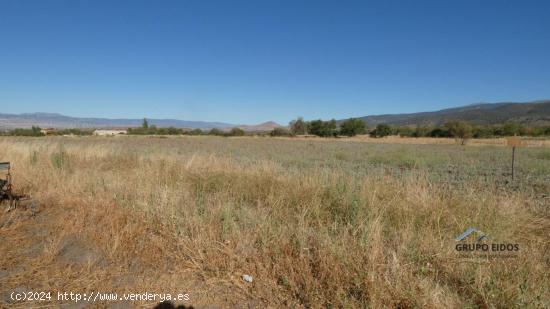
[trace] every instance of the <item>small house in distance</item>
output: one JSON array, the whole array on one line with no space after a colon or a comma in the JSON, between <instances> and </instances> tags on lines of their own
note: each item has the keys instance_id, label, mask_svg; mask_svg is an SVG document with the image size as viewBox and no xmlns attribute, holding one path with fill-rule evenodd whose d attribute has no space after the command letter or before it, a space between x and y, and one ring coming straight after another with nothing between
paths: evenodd
<instances>
[{"instance_id":1,"label":"small house in distance","mask_svg":"<svg viewBox=\"0 0 550 309\"><path fill-rule=\"evenodd\" d=\"M57 129L51 128L47 128L45 129L41 129L40 131L42 134L48 136L46 135L51 135L55 134L56 130Z\"/></svg>"},{"instance_id":2,"label":"small house in distance","mask_svg":"<svg viewBox=\"0 0 550 309\"><path fill-rule=\"evenodd\" d=\"M110 136L125 135L127 134L127 130L119 129L95 129L93 133L94 136Z\"/></svg>"}]
</instances>

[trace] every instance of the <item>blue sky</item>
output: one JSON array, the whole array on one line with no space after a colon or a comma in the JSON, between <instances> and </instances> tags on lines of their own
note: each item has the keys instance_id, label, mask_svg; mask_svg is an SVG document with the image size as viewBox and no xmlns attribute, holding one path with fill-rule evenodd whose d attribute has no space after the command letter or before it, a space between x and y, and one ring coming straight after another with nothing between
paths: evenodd
<instances>
[{"instance_id":1,"label":"blue sky","mask_svg":"<svg viewBox=\"0 0 550 309\"><path fill-rule=\"evenodd\" d=\"M57 112L73 116L120 118L171 118L239 123L257 123L272 119L283 124L298 116L328 119L372 114L426 111L479 102L522 101L550 98L550 1L259 1L78 1L0 0L0 112L12 113L35 112Z\"/></svg>"}]
</instances>

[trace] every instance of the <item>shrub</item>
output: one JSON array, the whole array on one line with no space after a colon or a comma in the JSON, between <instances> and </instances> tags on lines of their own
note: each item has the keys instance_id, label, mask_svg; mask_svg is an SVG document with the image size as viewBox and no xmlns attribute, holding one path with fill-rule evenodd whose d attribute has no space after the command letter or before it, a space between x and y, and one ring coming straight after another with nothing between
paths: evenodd
<instances>
[{"instance_id":1,"label":"shrub","mask_svg":"<svg viewBox=\"0 0 550 309\"><path fill-rule=\"evenodd\" d=\"M475 138L487 138L493 136L493 131L491 127L483 126L475 126L477 127L473 128L472 136Z\"/></svg>"},{"instance_id":2,"label":"shrub","mask_svg":"<svg viewBox=\"0 0 550 309\"><path fill-rule=\"evenodd\" d=\"M468 123L461 121L450 121L445 124L445 127L448 131L450 136L461 140L461 144L464 145L468 139L472 137L472 128Z\"/></svg>"},{"instance_id":3,"label":"shrub","mask_svg":"<svg viewBox=\"0 0 550 309\"><path fill-rule=\"evenodd\" d=\"M270 136L290 136L292 135L290 131L288 129L281 127L276 127L278 128L274 128L270 133Z\"/></svg>"},{"instance_id":4,"label":"shrub","mask_svg":"<svg viewBox=\"0 0 550 309\"><path fill-rule=\"evenodd\" d=\"M383 137L387 136L392 135L392 129L389 125L385 124L381 124L377 125L376 129L370 132L369 134L373 137Z\"/></svg>"},{"instance_id":5,"label":"shrub","mask_svg":"<svg viewBox=\"0 0 550 309\"><path fill-rule=\"evenodd\" d=\"M245 135L245 131L237 127L235 127L231 129L229 133L229 136L243 136Z\"/></svg>"},{"instance_id":6,"label":"shrub","mask_svg":"<svg viewBox=\"0 0 550 309\"><path fill-rule=\"evenodd\" d=\"M308 133L308 123L304 121L302 117L298 117L297 119L290 122L289 124L290 128L290 132L295 135L304 135Z\"/></svg>"},{"instance_id":7,"label":"shrub","mask_svg":"<svg viewBox=\"0 0 550 309\"><path fill-rule=\"evenodd\" d=\"M431 131L429 135L431 136L429 137L449 137L449 131L444 128L441 128L437 127L432 130Z\"/></svg>"},{"instance_id":8,"label":"shrub","mask_svg":"<svg viewBox=\"0 0 550 309\"><path fill-rule=\"evenodd\" d=\"M45 135L41 132L41 128L37 126L32 126L32 128L30 129L15 129L9 132L9 135L20 136L43 136Z\"/></svg>"},{"instance_id":9,"label":"shrub","mask_svg":"<svg viewBox=\"0 0 550 309\"><path fill-rule=\"evenodd\" d=\"M424 137L428 136L430 131L431 131L431 128L427 126L417 126L414 131L412 135L414 137Z\"/></svg>"},{"instance_id":10,"label":"shrub","mask_svg":"<svg viewBox=\"0 0 550 309\"><path fill-rule=\"evenodd\" d=\"M315 135L323 137L337 136L338 131L337 130L336 125L336 121L333 119L329 121L322 121L320 118L319 120L315 120L310 122L308 128L309 126L309 133Z\"/></svg>"},{"instance_id":11,"label":"shrub","mask_svg":"<svg viewBox=\"0 0 550 309\"><path fill-rule=\"evenodd\" d=\"M208 134L210 135L223 136L224 134L225 133L221 130L217 128L212 128L209 132Z\"/></svg>"},{"instance_id":12,"label":"shrub","mask_svg":"<svg viewBox=\"0 0 550 309\"><path fill-rule=\"evenodd\" d=\"M524 129L521 124L520 124L516 122L506 122L502 127L501 131L503 136L508 136L523 135L524 131Z\"/></svg>"},{"instance_id":13,"label":"shrub","mask_svg":"<svg viewBox=\"0 0 550 309\"><path fill-rule=\"evenodd\" d=\"M190 135L202 135L203 133L204 132L200 129L195 129L185 132L185 134Z\"/></svg>"},{"instance_id":14,"label":"shrub","mask_svg":"<svg viewBox=\"0 0 550 309\"><path fill-rule=\"evenodd\" d=\"M341 123L340 128L340 133L341 135L350 136L354 136L358 134L364 134L365 132L365 122L359 119L358 119L351 118Z\"/></svg>"},{"instance_id":15,"label":"shrub","mask_svg":"<svg viewBox=\"0 0 550 309\"><path fill-rule=\"evenodd\" d=\"M406 127L401 127L395 128L395 134L396 134L402 137L412 137L413 135L413 129L405 126Z\"/></svg>"}]
</instances>

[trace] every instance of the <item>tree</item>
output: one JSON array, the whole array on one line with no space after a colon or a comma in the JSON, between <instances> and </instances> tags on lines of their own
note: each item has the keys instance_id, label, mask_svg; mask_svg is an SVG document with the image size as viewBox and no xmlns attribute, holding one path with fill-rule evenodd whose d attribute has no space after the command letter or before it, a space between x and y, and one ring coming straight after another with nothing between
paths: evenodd
<instances>
[{"instance_id":1,"label":"tree","mask_svg":"<svg viewBox=\"0 0 550 309\"><path fill-rule=\"evenodd\" d=\"M430 137L447 137L449 136L449 132L445 128L437 127L430 131Z\"/></svg>"},{"instance_id":2,"label":"tree","mask_svg":"<svg viewBox=\"0 0 550 309\"><path fill-rule=\"evenodd\" d=\"M31 127L32 135L35 136L39 136L43 135L42 132L41 128L37 126L33 126Z\"/></svg>"},{"instance_id":3,"label":"tree","mask_svg":"<svg viewBox=\"0 0 550 309\"><path fill-rule=\"evenodd\" d=\"M44 136L44 134L42 132L40 127L36 126L32 126L32 128L30 129L22 129L20 128L12 130L8 132L9 135L18 136Z\"/></svg>"},{"instance_id":4,"label":"tree","mask_svg":"<svg viewBox=\"0 0 550 309\"><path fill-rule=\"evenodd\" d=\"M322 121L320 118L319 120L315 120L310 122L308 128L309 126L309 133L315 135L319 136L324 137L336 136L337 134L336 122L333 118L331 121Z\"/></svg>"},{"instance_id":5,"label":"tree","mask_svg":"<svg viewBox=\"0 0 550 309\"><path fill-rule=\"evenodd\" d=\"M197 128L187 132L187 134L192 135L202 135L203 133L203 131L202 130Z\"/></svg>"},{"instance_id":6,"label":"tree","mask_svg":"<svg viewBox=\"0 0 550 309\"><path fill-rule=\"evenodd\" d=\"M290 122L289 124L291 133L297 135L303 135L308 134L308 123L304 121L302 117L298 117L297 119Z\"/></svg>"},{"instance_id":7,"label":"tree","mask_svg":"<svg viewBox=\"0 0 550 309\"><path fill-rule=\"evenodd\" d=\"M229 133L230 136L244 136L245 134L244 130L241 129L237 127L235 127L231 129Z\"/></svg>"},{"instance_id":8,"label":"tree","mask_svg":"<svg viewBox=\"0 0 550 309\"><path fill-rule=\"evenodd\" d=\"M402 126L404 127L399 127L395 129L395 134L396 134L402 137L409 137L413 136L413 129L407 126Z\"/></svg>"},{"instance_id":9,"label":"tree","mask_svg":"<svg viewBox=\"0 0 550 309\"><path fill-rule=\"evenodd\" d=\"M326 137L333 136L337 136L338 134L336 121L337 120L333 119L324 123L324 136L328 136Z\"/></svg>"},{"instance_id":10,"label":"tree","mask_svg":"<svg viewBox=\"0 0 550 309\"><path fill-rule=\"evenodd\" d=\"M323 121L319 119L320 120L314 120L309 122L309 124L308 129L310 134L321 136L322 133Z\"/></svg>"},{"instance_id":11,"label":"tree","mask_svg":"<svg viewBox=\"0 0 550 309\"><path fill-rule=\"evenodd\" d=\"M516 122L506 122L502 127L502 134L505 136L509 136L522 135L522 134L524 130L521 124Z\"/></svg>"},{"instance_id":12,"label":"tree","mask_svg":"<svg viewBox=\"0 0 550 309\"><path fill-rule=\"evenodd\" d=\"M448 131L450 136L461 140L461 145L465 145L467 140L472 137L472 133L473 131L472 126L465 122L461 121L449 121L444 125L445 127Z\"/></svg>"},{"instance_id":13,"label":"tree","mask_svg":"<svg viewBox=\"0 0 550 309\"><path fill-rule=\"evenodd\" d=\"M375 129L376 130L371 131L370 134L373 137L383 137L387 136L392 135L392 129L389 125L385 124L378 124Z\"/></svg>"},{"instance_id":14,"label":"tree","mask_svg":"<svg viewBox=\"0 0 550 309\"><path fill-rule=\"evenodd\" d=\"M224 132L221 130L217 128L212 128L209 132L208 134L211 135L224 135Z\"/></svg>"},{"instance_id":15,"label":"tree","mask_svg":"<svg viewBox=\"0 0 550 309\"><path fill-rule=\"evenodd\" d=\"M270 132L270 136L289 136L292 134L286 128L280 127L276 127Z\"/></svg>"},{"instance_id":16,"label":"tree","mask_svg":"<svg viewBox=\"0 0 550 309\"><path fill-rule=\"evenodd\" d=\"M340 133L341 135L350 136L354 136L358 134L364 134L365 132L365 124L362 120L358 119L351 118L341 123L340 128Z\"/></svg>"},{"instance_id":17,"label":"tree","mask_svg":"<svg viewBox=\"0 0 550 309\"><path fill-rule=\"evenodd\" d=\"M412 134L413 137L423 137L428 136L431 130L431 128L427 126L419 126L421 125L417 126Z\"/></svg>"},{"instance_id":18,"label":"tree","mask_svg":"<svg viewBox=\"0 0 550 309\"><path fill-rule=\"evenodd\" d=\"M144 118L142 123L142 127L145 131L146 130L150 127L149 126L148 122L146 118Z\"/></svg>"},{"instance_id":19,"label":"tree","mask_svg":"<svg viewBox=\"0 0 550 309\"><path fill-rule=\"evenodd\" d=\"M475 138L487 138L492 136L493 134L493 130L491 127L487 126L477 126L473 128L472 135Z\"/></svg>"}]
</instances>

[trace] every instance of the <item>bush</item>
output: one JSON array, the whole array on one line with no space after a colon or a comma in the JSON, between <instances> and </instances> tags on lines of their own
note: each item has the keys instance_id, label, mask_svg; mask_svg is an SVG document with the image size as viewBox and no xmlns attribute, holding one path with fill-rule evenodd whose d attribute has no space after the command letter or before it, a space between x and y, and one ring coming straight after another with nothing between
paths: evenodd
<instances>
[{"instance_id":1,"label":"bush","mask_svg":"<svg viewBox=\"0 0 550 309\"><path fill-rule=\"evenodd\" d=\"M445 124L445 127L448 131L450 136L461 140L461 144L464 145L468 139L472 137L472 128L468 123L461 121L450 121Z\"/></svg>"},{"instance_id":2,"label":"bush","mask_svg":"<svg viewBox=\"0 0 550 309\"><path fill-rule=\"evenodd\" d=\"M72 128L74 129L69 129L57 130L50 134L57 135L68 135L85 136L94 134L92 129L82 129Z\"/></svg>"},{"instance_id":3,"label":"bush","mask_svg":"<svg viewBox=\"0 0 550 309\"><path fill-rule=\"evenodd\" d=\"M237 127L235 127L231 129L229 133L229 136L243 136L245 135L245 131Z\"/></svg>"},{"instance_id":4,"label":"bush","mask_svg":"<svg viewBox=\"0 0 550 309\"><path fill-rule=\"evenodd\" d=\"M18 136L43 136L45 135L41 132L41 128L37 126L32 126L32 128L30 129L15 129L11 131L8 133L9 135Z\"/></svg>"},{"instance_id":5,"label":"bush","mask_svg":"<svg viewBox=\"0 0 550 309\"><path fill-rule=\"evenodd\" d=\"M320 120L315 120L310 122L308 128L309 126L309 133L315 135L323 137L337 136L338 132L336 126L336 121L333 119L329 121L323 121L319 119Z\"/></svg>"},{"instance_id":6,"label":"bush","mask_svg":"<svg viewBox=\"0 0 550 309\"><path fill-rule=\"evenodd\" d=\"M402 137L411 137L413 136L413 132L412 128L406 126L404 127L399 127L394 129L395 133L396 134Z\"/></svg>"},{"instance_id":7,"label":"bush","mask_svg":"<svg viewBox=\"0 0 550 309\"><path fill-rule=\"evenodd\" d=\"M308 134L308 123L304 121L302 117L298 117L297 119L290 122L289 124L290 128L290 132L295 135L303 135Z\"/></svg>"},{"instance_id":8,"label":"bush","mask_svg":"<svg viewBox=\"0 0 550 309\"><path fill-rule=\"evenodd\" d=\"M221 130L217 128L212 128L209 132L208 134L211 135L219 136L223 136L224 134L225 133Z\"/></svg>"},{"instance_id":9,"label":"bush","mask_svg":"<svg viewBox=\"0 0 550 309\"><path fill-rule=\"evenodd\" d=\"M385 124L381 124L377 125L377 126L375 130L374 130L369 133L371 137L383 137L387 136L392 135L392 129L389 125Z\"/></svg>"},{"instance_id":10,"label":"bush","mask_svg":"<svg viewBox=\"0 0 550 309\"><path fill-rule=\"evenodd\" d=\"M152 125L153 126L134 128L129 128L127 132L128 132L129 135L180 135L184 134L184 133L183 129L171 127L165 128L157 128L156 126Z\"/></svg>"},{"instance_id":11,"label":"bush","mask_svg":"<svg viewBox=\"0 0 550 309\"><path fill-rule=\"evenodd\" d=\"M358 119L351 118L341 123L340 128L340 135L351 136L349 137L354 136L360 134L364 134L365 132L365 122L359 119Z\"/></svg>"},{"instance_id":12,"label":"bush","mask_svg":"<svg viewBox=\"0 0 550 309\"><path fill-rule=\"evenodd\" d=\"M485 126L476 126L473 130L472 136L475 138L485 138L492 137L493 135L493 131L491 127Z\"/></svg>"},{"instance_id":13,"label":"bush","mask_svg":"<svg viewBox=\"0 0 550 309\"><path fill-rule=\"evenodd\" d=\"M502 127L502 135L507 136L523 135L524 131L524 129L521 124L520 124L516 122L506 122Z\"/></svg>"},{"instance_id":14,"label":"bush","mask_svg":"<svg viewBox=\"0 0 550 309\"><path fill-rule=\"evenodd\" d=\"M441 128L437 127L432 130L431 131L429 135L431 136L429 137L449 137L449 131L444 128Z\"/></svg>"},{"instance_id":15,"label":"bush","mask_svg":"<svg viewBox=\"0 0 550 309\"><path fill-rule=\"evenodd\" d=\"M290 136L292 135L290 131L288 129L281 127L276 127L278 128L274 128L270 133L270 136Z\"/></svg>"},{"instance_id":16,"label":"bush","mask_svg":"<svg viewBox=\"0 0 550 309\"><path fill-rule=\"evenodd\" d=\"M203 133L204 132L200 129L195 129L185 132L184 133L184 134L191 135L202 135Z\"/></svg>"}]
</instances>

